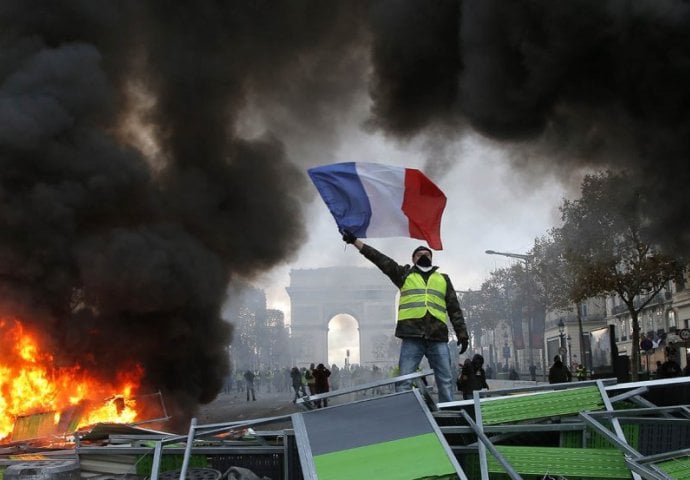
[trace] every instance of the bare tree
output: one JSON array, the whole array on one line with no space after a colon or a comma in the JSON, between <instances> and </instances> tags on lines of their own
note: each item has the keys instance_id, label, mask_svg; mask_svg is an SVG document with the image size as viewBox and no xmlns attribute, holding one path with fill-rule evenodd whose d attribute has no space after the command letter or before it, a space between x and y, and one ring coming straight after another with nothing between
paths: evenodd
<instances>
[{"instance_id":1,"label":"bare tree","mask_svg":"<svg viewBox=\"0 0 690 480\"><path fill-rule=\"evenodd\" d=\"M283 312L266 308L266 299L264 291L247 285L233 285L230 294L230 300L224 310L224 317L234 325L235 333L232 345L233 361L241 368L248 367L254 369L286 366L289 362L289 332L285 324Z\"/></svg>"},{"instance_id":2,"label":"bare tree","mask_svg":"<svg viewBox=\"0 0 690 480\"><path fill-rule=\"evenodd\" d=\"M524 271L518 264L510 268L497 269L491 272L489 278L482 283L481 290L462 292L461 303L466 313L468 328L477 342L484 332L495 330L499 323L503 322L511 328L513 348L517 350L525 347L522 329L523 313L526 300L522 295L526 290L520 283L525 280Z\"/></svg>"}]
</instances>

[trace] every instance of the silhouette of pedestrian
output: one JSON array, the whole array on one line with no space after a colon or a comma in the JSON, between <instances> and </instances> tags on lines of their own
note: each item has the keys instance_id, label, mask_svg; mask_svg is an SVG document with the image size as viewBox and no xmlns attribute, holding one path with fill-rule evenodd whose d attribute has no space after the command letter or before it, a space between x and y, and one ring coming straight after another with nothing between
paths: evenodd
<instances>
[{"instance_id":1,"label":"silhouette of pedestrian","mask_svg":"<svg viewBox=\"0 0 690 480\"><path fill-rule=\"evenodd\" d=\"M549 371L549 384L571 382L572 378L572 375L568 367L563 364L559 355L554 356L554 363L551 367Z\"/></svg>"},{"instance_id":2,"label":"silhouette of pedestrian","mask_svg":"<svg viewBox=\"0 0 690 480\"><path fill-rule=\"evenodd\" d=\"M295 366L291 369L290 373L292 384L295 394L293 401L294 404L300 396L306 396L308 395L305 388L302 377L302 372Z\"/></svg>"},{"instance_id":3,"label":"silhouette of pedestrian","mask_svg":"<svg viewBox=\"0 0 690 480\"><path fill-rule=\"evenodd\" d=\"M479 354L475 354L472 359L473 360L467 359L465 361L460 375L456 381L458 390L462 392L463 398L465 400L473 398L473 390L490 389L486 381L486 374L483 368L484 358Z\"/></svg>"},{"instance_id":4,"label":"silhouette of pedestrian","mask_svg":"<svg viewBox=\"0 0 690 480\"><path fill-rule=\"evenodd\" d=\"M329 383L328 378L331 374L330 370L324 366L324 364L320 363L313 372L314 380L315 393L318 394L325 393L329 391ZM328 406L328 400L324 398L324 399L315 401L316 407L319 408Z\"/></svg>"},{"instance_id":5,"label":"silhouette of pedestrian","mask_svg":"<svg viewBox=\"0 0 690 480\"><path fill-rule=\"evenodd\" d=\"M244 374L244 379L245 379L247 395L246 394L247 401L250 401L250 393L252 401L256 401L255 391L254 386L254 382L255 374L250 370L246 370Z\"/></svg>"}]
</instances>

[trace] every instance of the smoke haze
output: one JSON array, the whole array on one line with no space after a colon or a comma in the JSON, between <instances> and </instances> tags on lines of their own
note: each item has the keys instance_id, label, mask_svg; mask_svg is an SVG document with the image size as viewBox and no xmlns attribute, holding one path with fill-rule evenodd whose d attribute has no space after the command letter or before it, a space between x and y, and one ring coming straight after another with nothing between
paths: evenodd
<instances>
[{"instance_id":1,"label":"smoke haze","mask_svg":"<svg viewBox=\"0 0 690 480\"><path fill-rule=\"evenodd\" d=\"M76 359L105 376L135 360L146 368L146 386L162 390L172 409L184 418L216 395L229 368L226 349L232 338L231 327L219 317L228 282L237 276L250 279L294 258L307 237L304 210L314 197L303 170L311 165L329 162L347 127L344 120L365 112L359 127L405 144L421 139L429 156L426 169L441 177L459 162L454 142L466 135L480 135L510 151L512 166L536 178L555 173L564 179L584 168L625 168L644 179L653 199L654 228L665 245L687 253L690 242L689 174L690 36L688 4L682 1L552 1L442 0L433 2L375 1L193 2L81 0L69 2L3 1L0 17L0 310L40 329L65 363Z\"/></svg>"}]
</instances>

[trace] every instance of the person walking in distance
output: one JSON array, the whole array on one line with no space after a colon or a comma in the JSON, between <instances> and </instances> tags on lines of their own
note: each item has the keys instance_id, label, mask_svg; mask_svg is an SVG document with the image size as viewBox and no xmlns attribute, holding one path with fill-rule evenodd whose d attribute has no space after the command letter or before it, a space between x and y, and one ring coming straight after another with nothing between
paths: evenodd
<instances>
[{"instance_id":1,"label":"person walking in distance","mask_svg":"<svg viewBox=\"0 0 690 480\"><path fill-rule=\"evenodd\" d=\"M549 384L571 382L572 375L568 367L563 364L559 355L554 356L554 362L549 371Z\"/></svg>"},{"instance_id":2,"label":"person walking in distance","mask_svg":"<svg viewBox=\"0 0 690 480\"><path fill-rule=\"evenodd\" d=\"M470 362L468 358L464 363L460 376L458 379L457 384L458 390L462 392L463 398L465 400L474 398L473 397L474 390L489 389L486 379L486 374L483 366L484 358L479 354L475 354Z\"/></svg>"},{"instance_id":3,"label":"person walking in distance","mask_svg":"<svg viewBox=\"0 0 690 480\"><path fill-rule=\"evenodd\" d=\"M456 385L458 390L462 395L464 399L471 398L471 391L469 383L471 366L471 358L466 358L463 363L460 367L460 372L456 380Z\"/></svg>"},{"instance_id":4,"label":"person walking in distance","mask_svg":"<svg viewBox=\"0 0 690 480\"><path fill-rule=\"evenodd\" d=\"M255 391L254 386L254 381L255 375L251 370L247 369L244 374L244 376L246 387L246 393L247 391L246 397L247 401L250 401L250 395L252 400L252 401L256 401Z\"/></svg>"},{"instance_id":5,"label":"person walking in distance","mask_svg":"<svg viewBox=\"0 0 690 480\"><path fill-rule=\"evenodd\" d=\"M468 346L469 339L463 315L454 289L448 275L439 272L437 267L432 265L432 252L427 246L421 246L412 251L412 265L400 265L392 259L358 239L350 231L343 231L343 239L346 243L354 245L362 255L379 268L400 290L400 296L395 336L402 340L399 358L400 376L416 372L423 358L427 358L435 376L439 403L453 401L453 382L451 370L451 357L449 347L449 319L457 336L460 353L464 353ZM412 382L408 380L396 385L396 392L411 389Z\"/></svg>"},{"instance_id":6,"label":"person walking in distance","mask_svg":"<svg viewBox=\"0 0 690 480\"><path fill-rule=\"evenodd\" d=\"M314 380L315 394L325 393L329 391L329 378L332 372L327 368L325 367L323 363L319 363L313 372ZM323 399L321 400L316 400L315 403L317 408L326 407L328 406L328 399Z\"/></svg>"},{"instance_id":7,"label":"person walking in distance","mask_svg":"<svg viewBox=\"0 0 690 480\"><path fill-rule=\"evenodd\" d=\"M307 396L307 392L306 392L301 373L298 367L293 366L290 372L290 375L293 389L295 393L295 396L293 400L293 404L301 396Z\"/></svg>"},{"instance_id":8,"label":"person walking in distance","mask_svg":"<svg viewBox=\"0 0 690 480\"><path fill-rule=\"evenodd\" d=\"M305 375L306 382L310 396L316 394L315 381L314 375L315 365L314 363L311 363L308 369L306 370Z\"/></svg>"}]
</instances>

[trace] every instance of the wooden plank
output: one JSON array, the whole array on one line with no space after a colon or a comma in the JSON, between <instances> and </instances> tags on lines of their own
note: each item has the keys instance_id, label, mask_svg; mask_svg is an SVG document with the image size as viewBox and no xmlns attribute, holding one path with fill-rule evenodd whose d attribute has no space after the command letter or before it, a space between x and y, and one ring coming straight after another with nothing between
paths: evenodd
<instances>
[{"instance_id":1,"label":"wooden plank","mask_svg":"<svg viewBox=\"0 0 690 480\"><path fill-rule=\"evenodd\" d=\"M44 412L28 415L20 416L16 418L11 436L11 441L15 442L48 437L56 433L56 412Z\"/></svg>"}]
</instances>

